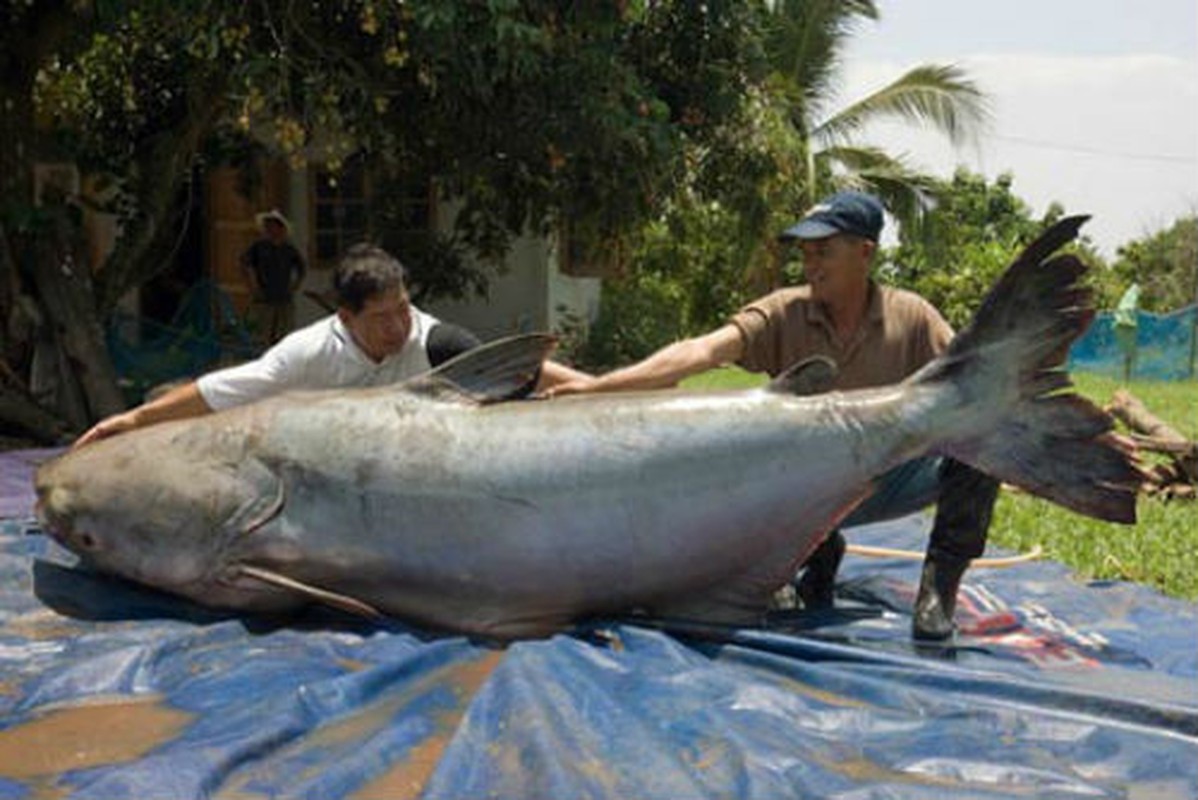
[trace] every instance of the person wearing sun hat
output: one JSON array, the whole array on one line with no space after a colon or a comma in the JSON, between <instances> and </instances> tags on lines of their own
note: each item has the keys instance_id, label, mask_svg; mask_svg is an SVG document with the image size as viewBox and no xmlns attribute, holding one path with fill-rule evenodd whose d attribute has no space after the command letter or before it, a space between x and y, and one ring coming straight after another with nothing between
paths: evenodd
<instances>
[{"instance_id":1,"label":"person wearing sun hat","mask_svg":"<svg viewBox=\"0 0 1198 800\"><path fill-rule=\"evenodd\" d=\"M914 293L874 282L870 274L884 222L884 208L877 196L852 190L829 195L779 235L780 242L797 248L803 262L806 284L784 288L746 304L716 331L670 344L635 364L592 378L585 378L554 386L549 395L672 387L685 378L728 363L775 377L801 360L815 356L830 358L838 366L833 388L844 391L898 383L946 349L954 332L933 305ZM936 501L937 511L913 612L912 633L920 639L942 639L952 635L957 589L970 560L982 555L999 482L952 459L927 458L902 465L876 481L875 491L842 523L845 527L899 517ZM795 588L805 608L821 609L833 606L835 576L847 545L843 534L835 529L808 559Z\"/></svg>"},{"instance_id":2,"label":"person wearing sun hat","mask_svg":"<svg viewBox=\"0 0 1198 800\"><path fill-rule=\"evenodd\" d=\"M252 293L250 317L265 344L274 344L294 328L294 296L306 273L306 264L300 252L289 239L291 226L286 217L276 208L256 215L255 220L260 236L241 256L241 265Z\"/></svg>"}]
</instances>

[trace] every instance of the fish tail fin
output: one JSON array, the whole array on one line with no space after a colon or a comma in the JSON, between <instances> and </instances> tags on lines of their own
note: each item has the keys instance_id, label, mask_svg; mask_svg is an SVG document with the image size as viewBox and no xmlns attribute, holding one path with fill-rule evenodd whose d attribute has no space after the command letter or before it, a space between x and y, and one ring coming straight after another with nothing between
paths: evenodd
<instances>
[{"instance_id":1,"label":"fish tail fin","mask_svg":"<svg viewBox=\"0 0 1198 800\"><path fill-rule=\"evenodd\" d=\"M938 449L989 474L1089 517L1133 524L1140 474L1133 458L1108 435L1114 426L1110 416L1076 393L1064 366L1070 344L1086 330L1094 315L1091 291L1079 282L1088 267L1074 254L1055 254L1060 247L1073 240L1088 216L1071 216L1058 221L1028 246L991 289L970 325L955 338L946 353L909 379L914 386L953 385L942 413L951 418L932 421L949 437Z\"/></svg>"}]
</instances>

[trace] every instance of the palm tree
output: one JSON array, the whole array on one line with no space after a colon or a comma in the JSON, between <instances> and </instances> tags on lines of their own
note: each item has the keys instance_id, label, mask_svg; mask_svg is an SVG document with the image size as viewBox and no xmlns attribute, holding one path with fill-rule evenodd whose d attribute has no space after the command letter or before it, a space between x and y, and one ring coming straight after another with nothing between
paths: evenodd
<instances>
[{"instance_id":1,"label":"palm tree","mask_svg":"<svg viewBox=\"0 0 1198 800\"><path fill-rule=\"evenodd\" d=\"M650 298L667 286L673 293L648 315L643 305L603 301L611 315L608 323L628 345L627 355L641 356L679 336L692 335L719 325L742 303L799 276L774 236L824 195L838 189L856 187L873 191L908 230L916 230L933 197L936 181L884 149L859 142L861 128L870 121L897 118L932 126L955 142L967 141L987 119L982 94L956 66L918 66L882 89L844 108L835 108L835 92L842 78L839 67L845 45L859 23L879 18L874 0L765 0L753 22L762 50L745 59L743 107L734 122L693 143L677 193L665 201L663 216L646 227L633 245L623 285L624 297ZM644 318L674 326L670 336L644 335Z\"/></svg>"},{"instance_id":2,"label":"palm tree","mask_svg":"<svg viewBox=\"0 0 1198 800\"><path fill-rule=\"evenodd\" d=\"M986 124L988 113L984 95L957 65L918 65L886 86L844 108L832 109L844 45L862 19L877 20L879 15L874 0L776 0L767 15L766 56L772 70L770 95L789 129L790 195L787 211L793 215L813 205L820 196L841 188L863 188L878 194L892 214L904 224L918 225L932 198L933 179L883 148L856 142L861 130L870 122L895 118L934 128L956 145L974 138Z\"/></svg>"}]
</instances>

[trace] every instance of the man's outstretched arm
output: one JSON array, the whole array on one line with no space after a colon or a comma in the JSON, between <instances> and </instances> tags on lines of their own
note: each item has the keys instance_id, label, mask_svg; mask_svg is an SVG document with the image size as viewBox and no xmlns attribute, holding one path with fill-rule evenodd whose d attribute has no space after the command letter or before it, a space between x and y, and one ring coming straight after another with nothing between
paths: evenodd
<instances>
[{"instance_id":1,"label":"man's outstretched arm","mask_svg":"<svg viewBox=\"0 0 1198 800\"><path fill-rule=\"evenodd\" d=\"M195 381L190 381L167 392L156 399L124 412L107 417L92 427L76 440L72 447L78 448L101 439L161 422L198 416L209 413L213 410L203 398Z\"/></svg>"},{"instance_id":2,"label":"man's outstretched arm","mask_svg":"<svg viewBox=\"0 0 1198 800\"><path fill-rule=\"evenodd\" d=\"M639 362L596 377L570 381L549 387L545 395L552 396L590 392L621 391L639 389L656 389L672 387L685 378L740 359L744 349L743 338L739 328L730 323L708 334L672 343L662 348Z\"/></svg>"}]
</instances>

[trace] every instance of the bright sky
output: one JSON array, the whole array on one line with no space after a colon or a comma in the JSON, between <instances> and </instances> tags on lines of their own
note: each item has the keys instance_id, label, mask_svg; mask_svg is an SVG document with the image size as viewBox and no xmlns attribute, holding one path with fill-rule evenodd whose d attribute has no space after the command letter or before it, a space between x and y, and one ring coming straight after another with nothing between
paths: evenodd
<instances>
[{"instance_id":1,"label":"bright sky","mask_svg":"<svg viewBox=\"0 0 1198 800\"><path fill-rule=\"evenodd\" d=\"M1193 0L1005 0L999 4L959 0L879 0L880 21L862 25L846 50L844 64L845 92L839 108L899 77L918 63L952 63L963 67L990 99L993 120L979 142L956 149L938 136L903 125L878 125L867 130L861 140L904 154L924 170L948 177L958 164L992 178L1005 171L1014 174L1013 189L1039 216L1054 199L1070 213L1093 213L1094 217L1084 230L1107 257L1114 257L1117 246L1171 225L1177 218L1198 212L1198 3Z\"/></svg>"}]
</instances>

